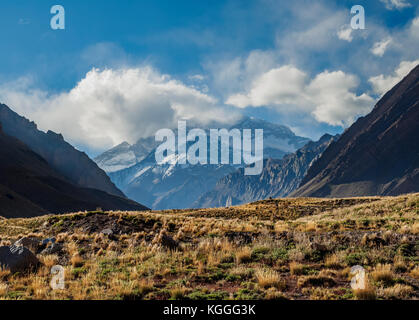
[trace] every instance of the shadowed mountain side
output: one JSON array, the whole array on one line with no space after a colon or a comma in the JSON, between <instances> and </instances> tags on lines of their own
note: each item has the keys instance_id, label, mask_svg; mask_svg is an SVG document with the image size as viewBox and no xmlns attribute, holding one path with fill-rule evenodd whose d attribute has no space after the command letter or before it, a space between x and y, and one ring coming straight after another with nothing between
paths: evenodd
<instances>
[{"instance_id":1,"label":"shadowed mountain side","mask_svg":"<svg viewBox=\"0 0 419 320\"><path fill-rule=\"evenodd\" d=\"M147 208L131 200L108 194L103 191L75 186L63 176L50 167L46 160L31 150L22 142L3 133L0 126L0 215L7 218L16 217L30 217L50 213L60 213L84 210L94 210L98 207L108 210L143 210Z\"/></svg>"},{"instance_id":2,"label":"shadowed mountain side","mask_svg":"<svg viewBox=\"0 0 419 320\"><path fill-rule=\"evenodd\" d=\"M395 195L419 191L419 66L417 66L399 83L382 97L369 115L360 118L348 129L344 133L338 141L330 146L323 154L310 168L300 187L292 196L323 197L337 197L383 195Z\"/></svg>"},{"instance_id":3,"label":"shadowed mountain side","mask_svg":"<svg viewBox=\"0 0 419 320\"><path fill-rule=\"evenodd\" d=\"M117 196L124 197L124 195L111 181L104 171L99 168L96 163L89 158L86 154L77 150L63 139L62 135L49 131L45 133L37 129L37 125L34 123L12 111L8 106L0 103L0 123L2 124L4 133L8 135L16 138L26 144L32 150L44 158L52 168L67 178L67 180L81 187L98 189Z\"/></svg>"}]
</instances>

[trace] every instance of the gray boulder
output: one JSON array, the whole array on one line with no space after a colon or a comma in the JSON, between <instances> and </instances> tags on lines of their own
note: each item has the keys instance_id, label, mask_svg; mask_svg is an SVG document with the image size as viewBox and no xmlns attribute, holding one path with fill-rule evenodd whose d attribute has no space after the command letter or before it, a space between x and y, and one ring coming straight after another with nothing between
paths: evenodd
<instances>
[{"instance_id":1,"label":"gray boulder","mask_svg":"<svg viewBox=\"0 0 419 320\"><path fill-rule=\"evenodd\" d=\"M35 238L23 237L14 243L15 246L21 247L25 247L29 249L34 253L35 253L38 251L40 244L40 243L39 239Z\"/></svg>"},{"instance_id":2,"label":"gray boulder","mask_svg":"<svg viewBox=\"0 0 419 320\"><path fill-rule=\"evenodd\" d=\"M61 251L63 247L61 244L57 243L53 243L52 245L44 249L41 253L42 254L52 254L57 253Z\"/></svg>"},{"instance_id":3,"label":"gray boulder","mask_svg":"<svg viewBox=\"0 0 419 320\"><path fill-rule=\"evenodd\" d=\"M113 234L113 230L108 228L106 229L104 229L100 232L103 234L108 235L108 236Z\"/></svg>"},{"instance_id":4,"label":"gray boulder","mask_svg":"<svg viewBox=\"0 0 419 320\"><path fill-rule=\"evenodd\" d=\"M27 248L22 246L17 246L14 245L10 246L0 246L0 266L4 269L9 269L12 273L21 272L25 272L38 265L39 261L35 255Z\"/></svg>"},{"instance_id":5,"label":"gray boulder","mask_svg":"<svg viewBox=\"0 0 419 320\"><path fill-rule=\"evenodd\" d=\"M50 243L55 243L56 241L56 239L54 238L47 238L43 240L42 241L42 245L48 245Z\"/></svg>"}]
</instances>

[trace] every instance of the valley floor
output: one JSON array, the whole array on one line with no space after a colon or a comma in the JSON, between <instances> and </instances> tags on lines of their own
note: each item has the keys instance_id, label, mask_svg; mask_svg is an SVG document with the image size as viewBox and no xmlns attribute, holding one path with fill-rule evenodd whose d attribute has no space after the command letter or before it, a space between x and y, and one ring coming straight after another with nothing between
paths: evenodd
<instances>
[{"instance_id":1,"label":"valley floor","mask_svg":"<svg viewBox=\"0 0 419 320\"><path fill-rule=\"evenodd\" d=\"M12 274L7 270L0 270L0 298L5 299L419 299L419 193L395 197L374 197L339 199L272 199L230 208L134 212L84 212L55 216L51 215L28 219L0 219L0 245L10 245L23 236L41 239L54 237L64 248L53 255L36 254L43 264L36 270L23 274ZM352 290L350 269L355 264L365 267L367 278L366 290ZM50 289L51 267L58 264L65 268L65 290Z\"/></svg>"}]
</instances>

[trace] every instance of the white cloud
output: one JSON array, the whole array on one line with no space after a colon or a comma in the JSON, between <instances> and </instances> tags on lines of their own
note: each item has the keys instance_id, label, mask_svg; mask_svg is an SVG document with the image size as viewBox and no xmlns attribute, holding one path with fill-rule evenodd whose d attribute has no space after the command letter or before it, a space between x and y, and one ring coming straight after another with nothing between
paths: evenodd
<instances>
[{"instance_id":1,"label":"white cloud","mask_svg":"<svg viewBox=\"0 0 419 320\"><path fill-rule=\"evenodd\" d=\"M290 65L286 65L279 68L272 69L255 79L252 83L251 89L246 92L232 95L227 99L226 103L240 108L244 108L249 106L256 107L261 107L266 106L271 107L280 112L302 112L311 114L317 121L327 123L331 125L348 126L355 120L357 116L366 114L373 108L374 100L370 96L363 94L358 96L352 90L358 87L359 81L355 76L346 74L341 71L330 72L326 71L319 74L310 81L306 73Z\"/></svg>"},{"instance_id":2,"label":"white cloud","mask_svg":"<svg viewBox=\"0 0 419 320\"><path fill-rule=\"evenodd\" d=\"M195 81L200 82L204 81L206 77L204 75L200 74L196 74L188 76L188 79L192 81Z\"/></svg>"},{"instance_id":3,"label":"white cloud","mask_svg":"<svg viewBox=\"0 0 419 320\"><path fill-rule=\"evenodd\" d=\"M353 40L352 31L354 30L350 27L348 26L346 27L342 27L337 33L338 38L342 40L344 40L350 42Z\"/></svg>"},{"instance_id":4,"label":"white cloud","mask_svg":"<svg viewBox=\"0 0 419 320\"><path fill-rule=\"evenodd\" d=\"M406 0L380 0L384 5L385 3L385 7L389 10L399 9L399 10L407 7L411 7L411 4Z\"/></svg>"},{"instance_id":5,"label":"white cloud","mask_svg":"<svg viewBox=\"0 0 419 320\"><path fill-rule=\"evenodd\" d=\"M190 119L203 124L213 121L229 122L238 118L238 112L227 112L222 107L218 106L216 99L196 89L155 71L149 67L140 68L108 69L104 70L92 69L72 90L58 94L50 95L43 91L31 88L30 82L26 79L0 86L0 99L17 112L36 122L42 130L49 129L63 134L65 138L74 144L88 146L93 149L98 150L111 147L125 140L135 142L138 138L153 135L157 129L175 127L176 121L180 118Z\"/></svg>"},{"instance_id":6,"label":"white cloud","mask_svg":"<svg viewBox=\"0 0 419 320\"><path fill-rule=\"evenodd\" d=\"M305 73L292 66L281 66L283 67L272 69L255 79L249 92L244 94L236 94L231 96L227 99L226 103L240 108L244 108L248 106L262 106L276 104L274 105L288 104L298 102L297 104L304 105L305 101L301 90L304 86L306 75Z\"/></svg>"},{"instance_id":7,"label":"white cloud","mask_svg":"<svg viewBox=\"0 0 419 320\"><path fill-rule=\"evenodd\" d=\"M387 38L374 44L371 50L372 53L377 56L382 57L386 51L389 45L391 44L392 40L391 38Z\"/></svg>"},{"instance_id":8,"label":"white cloud","mask_svg":"<svg viewBox=\"0 0 419 320\"><path fill-rule=\"evenodd\" d=\"M369 78L369 81L372 85L374 92L381 96L385 94L389 90L399 82L415 67L419 64L419 59L414 61L402 61L392 74L386 76L382 74L380 75Z\"/></svg>"},{"instance_id":9,"label":"white cloud","mask_svg":"<svg viewBox=\"0 0 419 320\"><path fill-rule=\"evenodd\" d=\"M419 37L419 16L413 19L411 24L408 30L409 36L415 39L416 41Z\"/></svg>"},{"instance_id":10,"label":"white cloud","mask_svg":"<svg viewBox=\"0 0 419 320\"><path fill-rule=\"evenodd\" d=\"M247 89L252 80L253 79L273 68L277 63L277 57L274 52L268 51L254 50L245 58L241 57L237 57L231 60L222 60L215 62L208 62L205 66L212 78L213 82L213 87L219 91L220 95L227 96L244 88Z\"/></svg>"},{"instance_id":11,"label":"white cloud","mask_svg":"<svg viewBox=\"0 0 419 320\"><path fill-rule=\"evenodd\" d=\"M331 72L325 71L316 76L307 87L307 93L314 107L312 113L317 121L344 127L351 125L355 121L358 116L367 114L372 108L374 104L374 99L364 93L358 96L352 90L358 87L359 83L358 79L353 75L348 75L341 71L337 71Z\"/></svg>"}]
</instances>

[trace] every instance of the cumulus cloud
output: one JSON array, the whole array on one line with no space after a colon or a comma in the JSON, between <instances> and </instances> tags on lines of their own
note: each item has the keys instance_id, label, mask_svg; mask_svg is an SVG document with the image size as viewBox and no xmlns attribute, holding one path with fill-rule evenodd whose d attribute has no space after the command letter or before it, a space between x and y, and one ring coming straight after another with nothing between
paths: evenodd
<instances>
[{"instance_id":1,"label":"cumulus cloud","mask_svg":"<svg viewBox=\"0 0 419 320\"><path fill-rule=\"evenodd\" d=\"M241 93L230 96L225 103L241 108L244 108L248 106L255 106L278 105L294 103L302 106L306 104L304 95L301 90L304 86L306 78L306 74L293 66L282 66L282 67L269 70L254 80L251 89L246 93Z\"/></svg>"},{"instance_id":2,"label":"cumulus cloud","mask_svg":"<svg viewBox=\"0 0 419 320\"><path fill-rule=\"evenodd\" d=\"M402 61L392 74L387 76L383 74L369 78L369 81L371 84L375 93L379 94L381 96L385 94L389 90L399 82L415 67L419 64L419 59L414 61Z\"/></svg>"},{"instance_id":3,"label":"cumulus cloud","mask_svg":"<svg viewBox=\"0 0 419 320\"><path fill-rule=\"evenodd\" d=\"M0 99L16 111L34 121L44 130L50 129L61 133L71 142L77 145L87 146L95 150L105 149L123 141L135 142L138 138L153 135L158 129L176 127L176 121L181 118L204 124L214 121L233 121L239 117L238 112L228 112L217 104L216 99L167 75L161 74L149 67L142 68L106 69L105 70L93 69L70 91L51 95L41 90L31 88L31 81L24 78L12 83L0 86Z\"/></svg>"},{"instance_id":4,"label":"cumulus cloud","mask_svg":"<svg viewBox=\"0 0 419 320\"><path fill-rule=\"evenodd\" d=\"M356 117L367 113L371 110L375 100L366 94L358 95L352 91L358 87L359 83L358 78L353 75L348 75L341 71L336 71L332 72L326 71L320 73L310 80L306 73L291 65L287 65L279 68L272 69L255 79L250 90L246 92L232 95L227 99L226 103L241 108L250 107L262 107L266 106L271 107L280 112L299 112L310 113L317 121L332 125L345 126L352 124Z\"/></svg>"},{"instance_id":5,"label":"cumulus cloud","mask_svg":"<svg viewBox=\"0 0 419 320\"><path fill-rule=\"evenodd\" d=\"M244 88L247 89L253 79L273 68L277 63L278 56L272 51L253 50L245 57L236 57L230 60L226 60L222 59L214 62L207 62L205 67L211 76L213 88L219 91L220 95L227 96Z\"/></svg>"},{"instance_id":6,"label":"cumulus cloud","mask_svg":"<svg viewBox=\"0 0 419 320\"><path fill-rule=\"evenodd\" d=\"M314 110L311 112L319 122L324 122L333 125L338 125L344 127L351 125L358 116L367 114L372 108L374 103L374 99L364 93L358 96L352 91L358 87L359 81L357 77L353 75L348 75L341 71L337 71L331 72L325 71L316 76L307 87L307 93L313 105Z\"/></svg>"},{"instance_id":7,"label":"cumulus cloud","mask_svg":"<svg viewBox=\"0 0 419 320\"><path fill-rule=\"evenodd\" d=\"M406 0L380 0L384 5L385 3L385 7L389 10L399 9L399 10L407 7L411 7L411 4Z\"/></svg>"},{"instance_id":8,"label":"cumulus cloud","mask_svg":"<svg viewBox=\"0 0 419 320\"><path fill-rule=\"evenodd\" d=\"M344 40L350 42L353 40L352 31L354 30L349 26L345 26L347 27L342 27L337 33L338 38L342 40Z\"/></svg>"},{"instance_id":9,"label":"cumulus cloud","mask_svg":"<svg viewBox=\"0 0 419 320\"><path fill-rule=\"evenodd\" d=\"M392 40L391 38L387 38L374 44L371 50L372 53L377 56L382 57L386 51L389 45L391 44Z\"/></svg>"}]
</instances>

